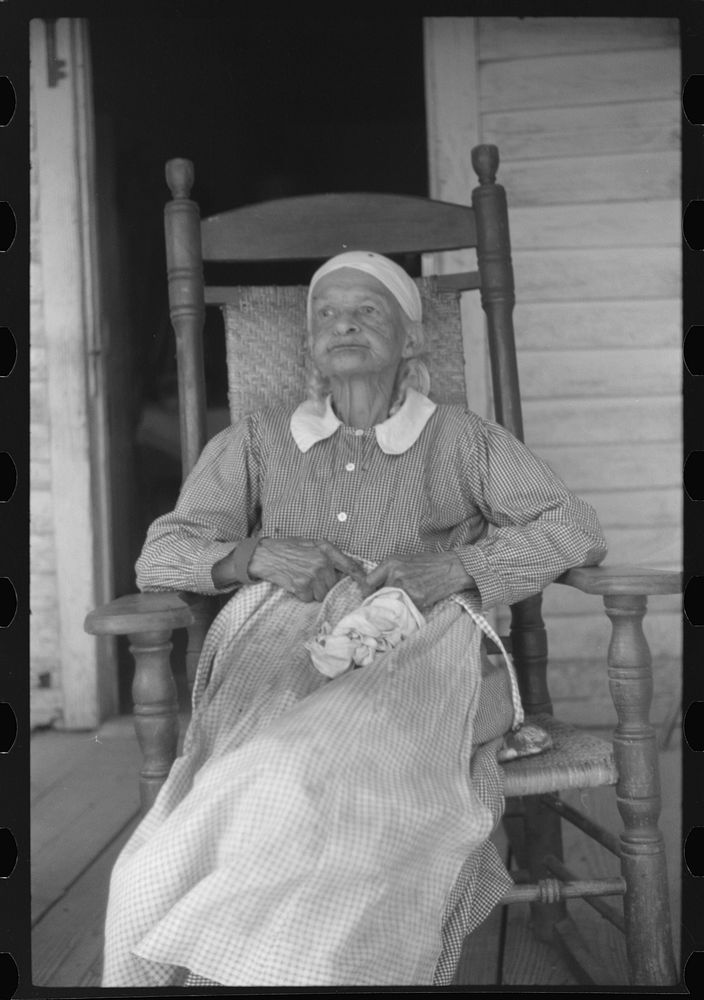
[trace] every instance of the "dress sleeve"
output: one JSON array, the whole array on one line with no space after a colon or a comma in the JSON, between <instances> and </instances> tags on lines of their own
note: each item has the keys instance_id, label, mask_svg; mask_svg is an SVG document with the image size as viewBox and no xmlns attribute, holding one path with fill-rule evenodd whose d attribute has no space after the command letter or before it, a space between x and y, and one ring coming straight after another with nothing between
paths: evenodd
<instances>
[{"instance_id":1,"label":"dress sleeve","mask_svg":"<svg viewBox=\"0 0 704 1000\"><path fill-rule=\"evenodd\" d=\"M259 520L260 507L259 484L259 450L252 418L248 417L235 426L224 429L208 443L182 488L174 510L156 519L150 527L141 553L136 563L137 585L141 591L183 590L209 595L230 592L235 586L219 589L214 586L211 573L213 565L251 535Z\"/></svg>"},{"instance_id":2,"label":"dress sleeve","mask_svg":"<svg viewBox=\"0 0 704 1000\"><path fill-rule=\"evenodd\" d=\"M480 510L490 527L487 535L475 544L457 547L456 551L466 571L476 582L484 610L499 604L511 604L537 593L563 572L572 567L599 564L607 553L606 542L594 509L568 489L548 465L500 425L478 419L479 425L471 434L472 442L457 452L465 467L462 472L468 493L467 500Z\"/></svg>"}]
</instances>

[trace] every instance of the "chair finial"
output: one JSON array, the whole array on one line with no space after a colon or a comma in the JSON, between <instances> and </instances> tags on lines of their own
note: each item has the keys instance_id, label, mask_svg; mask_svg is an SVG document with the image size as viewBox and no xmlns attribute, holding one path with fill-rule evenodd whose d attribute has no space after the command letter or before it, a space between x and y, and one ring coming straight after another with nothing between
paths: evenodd
<instances>
[{"instance_id":1,"label":"chair finial","mask_svg":"<svg viewBox=\"0 0 704 1000\"><path fill-rule=\"evenodd\" d=\"M192 161L182 158L175 158L167 161L165 169L166 180L173 198L189 198L194 181L194 167Z\"/></svg>"},{"instance_id":2,"label":"chair finial","mask_svg":"<svg viewBox=\"0 0 704 1000\"><path fill-rule=\"evenodd\" d=\"M479 178L480 184L494 184L499 164L499 152L497 146L490 144L482 144L473 148L471 154L472 164L475 171Z\"/></svg>"}]
</instances>

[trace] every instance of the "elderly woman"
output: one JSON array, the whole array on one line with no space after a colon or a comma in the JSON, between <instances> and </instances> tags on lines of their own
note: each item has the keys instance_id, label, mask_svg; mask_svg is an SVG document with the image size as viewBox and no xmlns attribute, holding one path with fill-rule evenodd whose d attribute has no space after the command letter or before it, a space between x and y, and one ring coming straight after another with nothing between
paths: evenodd
<instances>
[{"instance_id":1,"label":"elderly woman","mask_svg":"<svg viewBox=\"0 0 704 1000\"><path fill-rule=\"evenodd\" d=\"M594 510L567 490L546 465L502 428L459 406L438 406L428 398L419 295L414 281L392 261L373 252L339 254L316 271L309 288L308 317L313 373L309 398L292 412L274 406L252 414L211 440L184 486L175 509L152 524L137 566L140 589L180 589L209 594L233 593L206 637L194 688L194 712L181 754L152 809L135 832L114 867L106 926L104 986L157 986L208 983L243 986L449 984L464 936L479 924L512 884L489 838L504 807L496 753L506 732L521 723L522 712L510 666L481 655L482 610L533 595L568 567L599 562L606 550Z\"/></svg>"}]
</instances>

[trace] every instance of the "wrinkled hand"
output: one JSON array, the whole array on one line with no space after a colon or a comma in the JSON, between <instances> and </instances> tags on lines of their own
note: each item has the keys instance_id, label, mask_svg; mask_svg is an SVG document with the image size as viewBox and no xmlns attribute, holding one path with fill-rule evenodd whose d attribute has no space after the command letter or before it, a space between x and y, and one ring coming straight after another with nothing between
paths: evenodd
<instances>
[{"instance_id":1,"label":"wrinkled hand","mask_svg":"<svg viewBox=\"0 0 704 1000\"><path fill-rule=\"evenodd\" d=\"M467 574L458 556L452 552L391 555L368 574L362 588L365 598L380 587L389 586L398 587L404 590L420 610L428 609L441 600L455 593L476 586L473 578Z\"/></svg>"},{"instance_id":2,"label":"wrinkled hand","mask_svg":"<svg viewBox=\"0 0 704 1000\"><path fill-rule=\"evenodd\" d=\"M305 602L317 601L321 602L342 575L349 575L362 584L366 577L362 566L331 543L325 540L316 541L299 538L267 538L260 540L250 560L248 570L251 577L269 581L281 587Z\"/></svg>"}]
</instances>

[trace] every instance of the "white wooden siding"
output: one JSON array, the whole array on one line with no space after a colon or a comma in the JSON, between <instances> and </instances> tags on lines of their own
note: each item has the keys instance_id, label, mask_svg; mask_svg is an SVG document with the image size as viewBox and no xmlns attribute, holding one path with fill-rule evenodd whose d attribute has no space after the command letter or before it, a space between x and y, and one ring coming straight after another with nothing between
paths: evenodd
<instances>
[{"instance_id":1,"label":"white wooden siding","mask_svg":"<svg viewBox=\"0 0 704 1000\"><path fill-rule=\"evenodd\" d=\"M50 426L48 401L46 348L43 315L43 292L39 232L39 183L36 170L30 172L30 312L32 335L30 351L30 672L31 725L47 725L60 717L62 709L61 676L57 637L59 630L55 547L51 506L51 477L49 443ZM30 145L32 158L36 153L36 131L33 87L30 87Z\"/></svg>"},{"instance_id":2,"label":"white wooden siding","mask_svg":"<svg viewBox=\"0 0 704 1000\"><path fill-rule=\"evenodd\" d=\"M638 153L559 158L549 164L534 160L504 161L500 179L512 195L512 203L516 206L543 205L669 199L677 197L680 183L679 154L670 152L638 152Z\"/></svg>"},{"instance_id":3,"label":"white wooden siding","mask_svg":"<svg viewBox=\"0 0 704 1000\"><path fill-rule=\"evenodd\" d=\"M524 159L617 153L626 151L630 153L674 150L678 144L680 99L667 99L569 107L527 109L487 113L482 117L483 139L499 146L505 157Z\"/></svg>"},{"instance_id":4,"label":"white wooden siding","mask_svg":"<svg viewBox=\"0 0 704 1000\"><path fill-rule=\"evenodd\" d=\"M426 112L428 139L429 195L434 198L467 205L476 181L469 153L480 140L480 132L475 18L455 18L425 18L424 23L424 40ZM477 293L464 293L461 302L465 357L468 361L466 372L467 395L474 409L484 416L492 412L488 382L489 363L482 308ZM427 256L423 263L425 273L435 274L477 270L476 251L467 250Z\"/></svg>"},{"instance_id":5,"label":"white wooden siding","mask_svg":"<svg viewBox=\"0 0 704 1000\"><path fill-rule=\"evenodd\" d=\"M514 314L516 327L520 332L521 350L538 349L556 349L570 345L576 349L587 343L593 348L628 347L639 348L656 347L669 347L678 343L681 336L681 303L678 297L664 300L649 299L625 301L542 302L538 304L518 303Z\"/></svg>"},{"instance_id":6,"label":"white wooden siding","mask_svg":"<svg viewBox=\"0 0 704 1000\"><path fill-rule=\"evenodd\" d=\"M662 100L677 98L680 90L679 69L670 56L674 48L654 49L645 56L642 50L628 51L630 40L627 33L615 25L614 30L621 38L621 50L605 53L583 53L535 57L523 52L528 57L485 61L481 47L481 34L479 46L480 71L479 75L480 97L482 112L536 108L570 107L627 101ZM558 33L556 40L562 42Z\"/></svg>"},{"instance_id":7,"label":"white wooden siding","mask_svg":"<svg viewBox=\"0 0 704 1000\"><path fill-rule=\"evenodd\" d=\"M30 22L32 109L31 331L30 522L30 655L32 723L59 722L69 728L91 728L117 707L115 640L87 636L82 625L86 614L111 596L111 564L108 541L110 511L105 486L105 419L100 350L100 304L97 297L91 100L86 21L62 18L56 24L57 44L66 62L66 77L50 88L42 68L46 66L46 38L41 20Z\"/></svg>"},{"instance_id":8,"label":"white wooden siding","mask_svg":"<svg viewBox=\"0 0 704 1000\"><path fill-rule=\"evenodd\" d=\"M678 26L676 19L576 18L477 18L477 49L481 141L498 144L501 160L498 177L508 195L517 299L516 332L527 442L573 488L596 506L611 547L606 561L674 566L681 564L681 314L679 101L680 83ZM595 648L605 653L610 629L596 601L556 586L545 597L546 619L560 626L550 630L552 662L593 659ZM677 658L680 647L680 597L652 599L647 632L655 657ZM579 670L566 672L574 689L557 691L558 697L587 697L593 681Z\"/></svg>"},{"instance_id":9,"label":"white wooden siding","mask_svg":"<svg viewBox=\"0 0 704 1000\"><path fill-rule=\"evenodd\" d=\"M527 56L551 56L557 53L592 53L623 49L623 39L628 38L628 48L632 50L671 48L678 46L678 22L674 19L663 18L563 17L541 18L537 17L519 18L480 18L478 26L482 60L514 60Z\"/></svg>"}]
</instances>

